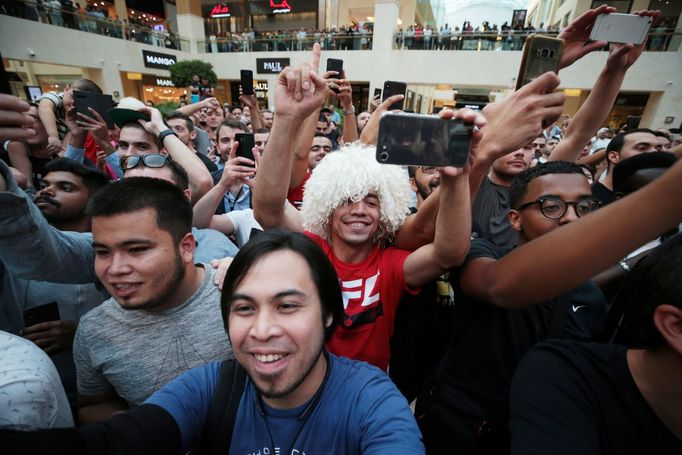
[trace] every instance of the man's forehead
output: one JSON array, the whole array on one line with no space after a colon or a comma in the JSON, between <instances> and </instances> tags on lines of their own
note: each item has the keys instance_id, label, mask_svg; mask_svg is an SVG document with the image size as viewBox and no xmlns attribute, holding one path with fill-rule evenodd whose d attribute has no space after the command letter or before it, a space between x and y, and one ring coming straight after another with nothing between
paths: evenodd
<instances>
[{"instance_id":1,"label":"man's forehead","mask_svg":"<svg viewBox=\"0 0 682 455\"><path fill-rule=\"evenodd\" d=\"M254 135L254 139L257 141L264 141L268 139L270 133L255 133Z\"/></svg>"},{"instance_id":2,"label":"man's forehead","mask_svg":"<svg viewBox=\"0 0 682 455\"><path fill-rule=\"evenodd\" d=\"M120 130L119 140L129 142L147 142L151 144L154 140L153 135L145 131L144 129L132 126L125 126Z\"/></svg>"},{"instance_id":3,"label":"man's forehead","mask_svg":"<svg viewBox=\"0 0 682 455\"><path fill-rule=\"evenodd\" d=\"M171 126L176 127L174 126L186 127L186 123L184 119L176 118L172 119L167 120L168 125Z\"/></svg>"},{"instance_id":4,"label":"man's forehead","mask_svg":"<svg viewBox=\"0 0 682 455\"><path fill-rule=\"evenodd\" d=\"M554 195L569 200L576 197L591 196L591 191L589 183L585 175L582 173L556 173L543 175L535 178L529 182L527 192L527 199L532 200L547 195Z\"/></svg>"},{"instance_id":5,"label":"man's forehead","mask_svg":"<svg viewBox=\"0 0 682 455\"><path fill-rule=\"evenodd\" d=\"M317 136L318 137L314 137L313 141L313 145L323 146L327 146L331 147L332 145L330 138Z\"/></svg>"},{"instance_id":6,"label":"man's forehead","mask_svg":"<svg viewBox=\"0 0 682 455\"><path fill-rule=\"evenodd\" d=\"M624 141L625 145L633 145L639 143L658 143L659 138L655 135L651 133L645 132L639 132L633 133L628 135L624 137Z\"/></svg>"},{"instance_id":7,"label":"man's forehead","mask_svg":"<svg viewBox=\"0 0 682 455\"><path fill-rule=\"evenodd\" d=\"M79 185L83 185L83 181L81 177L77 175L67 171L50 171L41 179L48 183L65 182L74 183Z\"/></svg>"}]
</instances>

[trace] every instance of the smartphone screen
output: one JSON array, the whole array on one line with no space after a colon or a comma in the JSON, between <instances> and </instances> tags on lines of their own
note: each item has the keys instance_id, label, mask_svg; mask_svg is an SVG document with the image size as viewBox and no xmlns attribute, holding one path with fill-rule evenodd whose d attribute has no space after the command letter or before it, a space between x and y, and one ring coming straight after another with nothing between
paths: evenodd
<instances>
[{"instance_id":1,"label":"smartphone screen","mask_svg":"<svg viewBox=\"0 0 682 455\"><path fill-rule=\"evenodd\" d=\"M255 145L254 136L252 133L235 133L235 140L239 143L238 148L235 155L247 158L251 160L255 161L255 159L252 150Z\"/></svg>"},{"instance_id":2,"label":"smartphone screen","mask_svg":"<svg viewBox=\"0 0 682 455\"><path fill-rule=\"evenodd\" d=\"M382 89L380 88L375 88L373 98L378 96L381 97L382 93Z\"/></svg>"},{"instance_id":3,"label":"smartphone screen","mask_svg":"<svg viewBox=\"0 0 682 455\"><path fill-rule=\"evenodd\" d=\"M563 41L556 38L537 35L531 35L525 41L521 65L517 79L517 90L541 75L549 71L558 72L559 65L563 48Z\"/></svg>"},{"instance_id":4,"label":"smartphone screen","mask_svg":"<svg viewBox=\"0 0 682 455\"><path fill-rule=\"evenodd\" d=\"M25 328L40 323L59 320L60 318L59 310L57 302L52 302L27 309L23 312Z\"/></svg>"},{"instance_id":5,"label":"smartphone screen","mask_svg":"<svg viewBox=\"0 0 682 455\"><path fill-rule=\"evenodd\" d=\"M250 70L241 70L240 74L241 78L241 82L242 92L245 95L254 95L253 78L253 72Z\"/></svg>"},{"instance_id":6,"label":"smartphone screen","mask_svg":"<svg viewBox=\"0 0 682 455\"><path fill-rule=\"evenodd\" d=\"M74 90L73 94L74 98L74 103L77 113L81 113L93 118L93 114L89 111L89 107L95 110L105 121L109 129L113 129L114 125L112 120L110 118L108 112L113 106L113 100L111 95L86 92Z\"/></svg>"},{"instance_id":7,"label":"smartphone screen","mask_svg":"<svg viewBox=\"0 0 682 455\"><path fill-rule=\"evenodd\" d=\"M466 163L470 152L472 139L473 125L457 120L445 120L436 116L388 112L381 116L379 128L376 160L381 163L407 165L447 166L463 167Z\"/></svg>"},{"instance_id":8,"label":"smartphone screen","mask_svg":"<svg viewBox=\"0 0 682 455\"><path fill-rule=\"evenodd\" d=\"M390 81L386 81L384 84L382 102L394 95L400 94L405 95L406 91L406 83L400 82ZM392 104L387 110L402 110L404 106L404 97L403 100Z\"/></svg>"},{"instance_id":9,"label":"smartphone screen","mask_svg":"<svg viewBox=\"0 0 682 455\"><path fill-rule=\"evenodd\" d=\"M4 64L0 64L0 93L11 94L11 88L9 83L9 79L4 67ZM0 55L0 63L3 62L1 53Z\"/></svg>"}]
</instances>

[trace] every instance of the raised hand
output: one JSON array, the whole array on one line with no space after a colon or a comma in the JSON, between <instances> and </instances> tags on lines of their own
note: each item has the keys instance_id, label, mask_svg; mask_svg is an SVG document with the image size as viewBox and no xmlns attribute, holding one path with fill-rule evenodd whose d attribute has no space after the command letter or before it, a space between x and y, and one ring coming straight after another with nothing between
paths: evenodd
<instances>
[{"instance_id":1,"label":"raised hand","mask_svg":"<svg viewBox=\"0 0 682 455\"><path fill-rule=\"evenodd\" d=\"M558 38L564 39L564 48L558 69L562 69L569 66L584 56L591 52L602 48L608 44L606 41L598 41L587 44L590 33L597 17L602 14L606 14L615 12L616 8L605 5L601 5L600 7L589 10L577 18L559 34Z\"/></svg>"},{"instance_id":2,"label":"raised hand","mask_svg":"<svg viewBox=\"0 0 682 455\"><path fill-rule=\"evenodd\" d=\"M277 108L277 117L293 117L302 120L322 105L327 95L327 86L325 80L312 69L319 64L320 46L316 43L313 48L313 57L311 63L304 63L298 68L287 67L280 73L275 91L275 104Z\"/></svg>"},{"instance_id":3,"label":"raised hand","mask_svg":"<svg viewBox=\"0 0 682 455\"><path fill-rule=\"evenodd\" d=\"M371 145L376 145L378 138L379 121L384 112L387 112L389 107L394 103L398 102L404 99L404 95L400 94L398 95L394 95L388 98L376 108L376 109L371 115L365 127L364 127L360 136L360 143Z\"/></svg>"},{"instance_id":4,"label":"raised hand","mask_svg":"<svg viewBox=\"0 0 682 455\"><path fill-rule=\"evenodd\" d=\"M30 105L26 102L16 97L5 94L0 94L0 141L13 140L21 140L28 139L35 135L36 131L30 127L34 124L34 119L25 113L30 109Z\"/></svg>"},{"instance_id":5,"label":"raised hand","mask_svg":"<svg viewBox=\"0 0 682 455\"><path fill-rule=\"evenodd\" d=\"M646 44L646 39L644 42L638 45L613 43L610 45L609 58L608 56L606 67L611 70L627 70L638 60L645 48ZM651 10L647 11L636 11L631 14L643 16L649 16L653 18L652 25L655 25L660 14L660 10Z\"/></svg>"}]
</instances>

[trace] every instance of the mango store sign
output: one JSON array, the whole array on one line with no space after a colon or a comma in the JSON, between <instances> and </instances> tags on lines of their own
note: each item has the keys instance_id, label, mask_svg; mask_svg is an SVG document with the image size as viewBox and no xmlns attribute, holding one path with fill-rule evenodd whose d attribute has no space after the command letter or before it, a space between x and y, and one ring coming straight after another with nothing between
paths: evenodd
<instances>
[{"instance_id":1,"label":"mango store sign","mask_svg":"<svg viewBox=\"0 0 682 455\"><path fill-rule=\"evenodd\" d=\"M163 69L167 69L174 64L177 63L177 56L170 54L166 54L142 50L143 55L144 67Z\"/></svg>"},{"instance_id":2,"label":"mango store sign","mask_svg":"<svg viewBox=\"0 0 682 455\"><path fill-rule=\"evenodd\" d=\"M273 14L287 13L291 12L291 7L288 2L288 0L279 0L281 1L270 0L270 6Z\"/></svg>"},{"instance_id":3,"label":"mango store sign","mask_svg":"<svg viewBox=\"0 0 682 455\"><path fill-rule=\"evenodd\" d=\"M156 84L157 86L170 87L175 87L171 79L163 78L156 78Z\"/></svg>"}]
</instances>

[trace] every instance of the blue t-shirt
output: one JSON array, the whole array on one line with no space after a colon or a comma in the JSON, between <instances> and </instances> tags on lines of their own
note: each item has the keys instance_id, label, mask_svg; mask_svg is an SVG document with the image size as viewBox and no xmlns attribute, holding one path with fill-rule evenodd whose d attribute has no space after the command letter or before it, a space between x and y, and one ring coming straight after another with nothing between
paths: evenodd
<instances>
[{"instance_id":1,"label":"blue t-shirt","mask_svg":"<svg viewBox=\"0 0 682 455\"><path fill-rule=\"evenodd\" d=\"M239 406L229 454L246 455L256 453L285 455L290 446L294 454L424 454L424 449L416 423L405 399L382 371L368 364L330 355L329 377L318 403L307 419L297 420L305 405L295 409L279 410L263 405L264 417L258 411L258 393L249 377ZM221 364L216 362L192 369L175 379L150 397L145 403L159 405L172 415L181 430L183 447L188 448L197 442L201 434L215 390Z\"/></svg>"}]
</instances>

